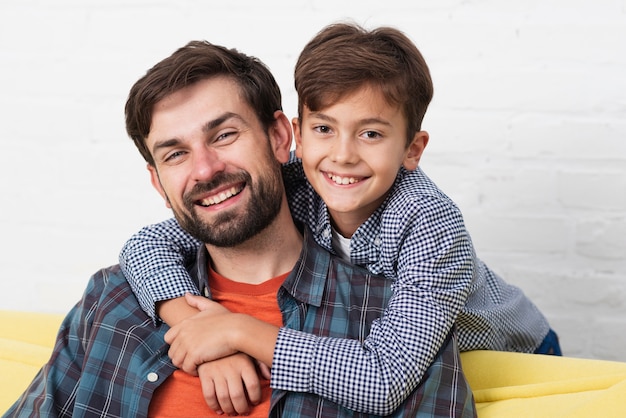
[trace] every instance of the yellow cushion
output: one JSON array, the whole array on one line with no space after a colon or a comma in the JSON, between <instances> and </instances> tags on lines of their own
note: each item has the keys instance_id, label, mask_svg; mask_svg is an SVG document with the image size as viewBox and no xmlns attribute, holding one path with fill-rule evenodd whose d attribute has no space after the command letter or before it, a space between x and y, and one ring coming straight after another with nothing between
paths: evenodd
<instances>
[{"instance_id":1,"label":"yellow cushion","mask_svg":"<svg viewBox=\"0 0 626 418\"><path fill-rule=\"evenodd\" d=\"M0 311L0 412L4 413L15 401L26 388L41 367L49 358L59 326L64 315L27 312L7 311Z\"/></svg>"},{"instance_id":2,"label":"yellow cushion","mask_svg":"<svg viewBox=\"0 0 626 418\"><path fill-rule=\"evenodd\" d=\"M600 417L605 418L626 416L626 363L572 358L489 351L474 351L460 354L463 368L475 396L479 418L549 417L553 418ZM27 312L0 311L0 411L5 412L26 388L39 369L49 358L59 326L62 320L62 315Z\"/></svg>"},{"instance_id":3,"label":"yellow cushion","mask_svg":"<svg viewBox=\"0 0 626 418\"><path fill-rule=\"evenodd\" d=\"M494 417L548 417L552 418L561 417L573 418L578 417L626 417L626 363L597 360L490 351L463 352L461 356L464 371L475 396L479 418Z\"/></svg>"}]
</instances>

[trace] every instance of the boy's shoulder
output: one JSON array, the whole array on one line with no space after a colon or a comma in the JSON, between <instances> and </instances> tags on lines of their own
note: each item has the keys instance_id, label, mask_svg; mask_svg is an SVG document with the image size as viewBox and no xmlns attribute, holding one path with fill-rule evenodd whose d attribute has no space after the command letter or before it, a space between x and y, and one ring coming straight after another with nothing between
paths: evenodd
<instances>
[{"instance_id":1,"label":"boy's shoulder","mask_svg":"<svg viewBox=\"0 0 626 418\"><path fill-rule=\"evenodd\" d=\"M386 204L390 208L395 208L405 206L428 205L437 204L455 207L456 209L456 204L430 179L420 167L410 171L401 167Z\"/></svg>"}]
</instances>

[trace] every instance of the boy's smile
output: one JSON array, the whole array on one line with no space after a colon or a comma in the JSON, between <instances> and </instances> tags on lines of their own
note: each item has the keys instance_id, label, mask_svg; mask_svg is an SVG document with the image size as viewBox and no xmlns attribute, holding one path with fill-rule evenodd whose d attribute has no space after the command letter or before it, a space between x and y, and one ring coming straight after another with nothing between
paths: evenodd
<instances>
[{"instance_id":1,"label":"boy's smile","mask_svg":"<svg viewBox=\"0 0 626 418\"><path fill-rule=\"evenodd\" d=\"M358 182L362 180L360 178L350 177L342 177L338 175L331 173L326 173L329 179L330 179L337 184L341 185L352 184L353 184Z\"/></svg>"},{"instance_id":2,"label":"boy's smile","mask_svg":"<svg viewBox=\"0 0 626 418\"><path fill-rule=\"evenodd\" d=\"M406 120L400 108L387 102L380 90L366 85L355 92L345 96L328 107L314 111L304 106L301 121L293 120L296 143L296 155L302 159L304 170L308 180L326 204L335 226L342 235L349 238L363 222L382 204L393 184L399 169L403 165L410 170L415 169L428 139L427 132L417 132L411 145L407 147L406 130Z\"/></svg>"}]
</instances>

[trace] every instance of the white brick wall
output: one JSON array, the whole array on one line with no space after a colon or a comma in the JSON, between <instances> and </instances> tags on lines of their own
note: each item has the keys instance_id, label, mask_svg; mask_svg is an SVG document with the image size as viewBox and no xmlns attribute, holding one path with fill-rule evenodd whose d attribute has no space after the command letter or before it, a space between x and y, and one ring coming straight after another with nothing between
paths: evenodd
<instances>
[{"instance_id":1,"label":"white brick wall","mask_svg":"<svg viewBox=\"0 0 626 418\"><path fill-rule=\"evenodd\" d=\"M0 308L64 312L79 298L86 280L97 268L115 263L123 242L142 225L170 216L150 184L142 160L123 130L123 105L130 85L151 65L191 39L206 39L259 56L271 67L283 88L285 111L293 117L296 103L291 75L298 52L321 26L348 17L368 26L388 24L402 29L414 40L429 62L435 83L435 98L424 123L432 138L422 162L424 169L461 207L480 256L509 281L523 288L546 314L560 335L566 355L626 361L626 184L626 2L622 0L560 0L515 2L446 0L394 1L266 1L210 2L195 0L54 1L3 0L0 4L0 128L3 157L0 174L3 202L0 208L2 259L0 263Z\"/></svg>"}]
</instances>

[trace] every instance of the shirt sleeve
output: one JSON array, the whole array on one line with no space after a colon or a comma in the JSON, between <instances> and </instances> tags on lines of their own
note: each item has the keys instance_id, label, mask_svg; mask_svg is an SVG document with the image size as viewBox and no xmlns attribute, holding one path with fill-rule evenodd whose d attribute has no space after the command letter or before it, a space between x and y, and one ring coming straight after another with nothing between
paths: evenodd
<instances>
[{"instance_id":1,"label":"shirt sleeve","mask_svg":"<svg viewBox=\"0 0 626 418\"><path fill-rule=\"evenodd\" d=\"M144 227L127 241L123 247L119 257L120 265L124 274L137 298L143 311L151 317L155 323L159 321L155 308L156 302L180 297L187 293L199 295L199 290L190 277L186 267L195 260L200 242L185 232L174 218L162 222Z\"/></svg>"},{"instance_id":2,"label":"shirt sleeve","mask_svg":"<svg viewBox=\"0 0 626 418\"><path fill-rule=\"evenodd\" d=\"M382 236L383 246L381 256L392 269L391 274L395 275L394 292L381 318L373 322L368 336L362 341L337 338L306 336L294 330L280 329L272 366L272 386L280 381L278 389L312 392L359 412L385 415L396 409L422 381L428 368L432 364L450 332L468 294L474 267L473 249L458 209L447 202L428 201L420 211L403 208L396 211L397 217L393 222L397 227L383 228L390 236Z\"/></svg>"}]
</instances>

